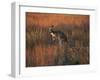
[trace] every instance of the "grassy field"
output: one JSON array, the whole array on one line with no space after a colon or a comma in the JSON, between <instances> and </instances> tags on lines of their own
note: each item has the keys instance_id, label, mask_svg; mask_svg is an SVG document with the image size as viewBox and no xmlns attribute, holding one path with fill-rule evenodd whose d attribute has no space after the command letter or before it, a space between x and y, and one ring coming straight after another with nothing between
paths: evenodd
<instances>
[{"instance_id":1,"label":"grassy field","mask_svg":"<svg viewBox=\"0 0 100 80\"><path fill-rule=\"evenodd\" d=\"M47 27L29 26L26 27L26 67L44 66L48 66L65 65L70 65L85 64L89 64L89 25L81 25L82 27L77 26L73 25L58 25L53 29L58 30L59 30L65 33L66 37L68 38L68 42L63 45L64 46L59 46L57 42L52 41L50 34L48 30L49 30L49 27Z\"/></svg>"}]
</instances>

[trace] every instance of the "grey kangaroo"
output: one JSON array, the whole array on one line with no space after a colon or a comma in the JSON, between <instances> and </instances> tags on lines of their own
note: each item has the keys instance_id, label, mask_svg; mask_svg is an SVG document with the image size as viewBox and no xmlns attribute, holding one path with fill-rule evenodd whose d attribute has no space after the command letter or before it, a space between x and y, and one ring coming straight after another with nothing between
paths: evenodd
<instances>
[{"instance_id":1,"label":"grey kangaroo","mask_svg":"<svg viewBox=\"0 0 100 80\"><path fill-rule=\"evenodd\" d=\"M58 48L57 52L57 56L55 60L55 63L59 65L66 64L70 64L67 62L69 62L67 58L67 50L66 52L67 48L67 36L64 34L65 33L59 30L54 30L54 25L53 25L49 28L49 32L51 36L52 40L53 41L57 41Z\"/></svg>"},{"instance_id":2,"label":"grey kangaroo","mask_svg":"<svg viewBox=\"0 0 100 80\"><path fill-rule=\"evenodd\" d=\"M49 29L50 34L53 41L57 40L60 46L66 42L67 42L67 38L65 34L61 31L54 30L54 25L52 25Z\"/></svg>"}]
</instances>

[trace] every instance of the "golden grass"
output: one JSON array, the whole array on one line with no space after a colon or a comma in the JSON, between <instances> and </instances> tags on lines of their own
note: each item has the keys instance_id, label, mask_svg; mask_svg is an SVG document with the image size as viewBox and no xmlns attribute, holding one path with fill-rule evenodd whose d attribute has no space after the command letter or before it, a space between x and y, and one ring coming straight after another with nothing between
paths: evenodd
<instances>
[{"instance_id":1,"label":"golden grass","mask_svg":"<svg viewBox=\"0 0 100 80\"><path fill-rule=\"evenodd\" d=\"M60 30L64 32L68 38L69 39L73 39L71 43L70 40L69 40L68 44L65 44L61 47L56 43L56 45L53 41L52 43L51 37L48 31L48 28L42 28L30 27L26 29L26 67L44 66L49 66L62 65L66 65L83 64L89 64L89 31L88 27L87 29L79 27L74 28L72 27L69 29L68 29L64 27L58 28ZM67 45L70 44L72 44L73 42L74 46Z\"/></svg>"}]
</instances>

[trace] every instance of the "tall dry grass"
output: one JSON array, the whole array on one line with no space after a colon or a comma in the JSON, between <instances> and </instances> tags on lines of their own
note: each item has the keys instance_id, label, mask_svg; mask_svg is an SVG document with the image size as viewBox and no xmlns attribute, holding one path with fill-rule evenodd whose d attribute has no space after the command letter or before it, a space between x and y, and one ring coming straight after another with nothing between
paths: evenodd
<instances>
[{"instance_id":1,"label":"tall dry grass","mask_svg":"<svg viewBox=\"0 0 100 80\"><path fill-rule=\"evenodd\" d=\"M26 30L26 67L44 66L50 66L63 65L67 65L84 64L89 64L89 30L88 26L86 27L76 27L78 26L74 27L73 26L65 27L67 26L59 27L60 26L55 27L55 30L60 30L65 33L66 37L68 38L68 42L63 45L64 46L59 46L57 42L52 41L51 37L48 31L48 27L44 28L40 27L36 27L34 26L32 27L27 27Z\"/></svg>"}]
</instances>

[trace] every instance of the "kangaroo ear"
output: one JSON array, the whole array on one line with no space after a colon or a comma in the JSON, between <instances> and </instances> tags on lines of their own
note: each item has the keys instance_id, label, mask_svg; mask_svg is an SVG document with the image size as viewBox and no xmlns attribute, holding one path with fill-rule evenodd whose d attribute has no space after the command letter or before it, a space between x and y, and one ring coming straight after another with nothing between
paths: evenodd
<instances>
[{"instance_id":1,"label":"kangaroo ear","mask_svg":"<svg viewBox=\"0 0 100 80\"><path fill-rule=\"evenodd\" d=\"M54 25L50 26L53 28L54 28Z\"/></svg>"}]
</instances>

